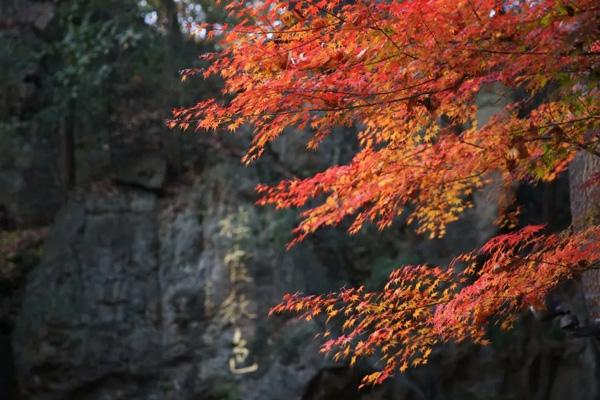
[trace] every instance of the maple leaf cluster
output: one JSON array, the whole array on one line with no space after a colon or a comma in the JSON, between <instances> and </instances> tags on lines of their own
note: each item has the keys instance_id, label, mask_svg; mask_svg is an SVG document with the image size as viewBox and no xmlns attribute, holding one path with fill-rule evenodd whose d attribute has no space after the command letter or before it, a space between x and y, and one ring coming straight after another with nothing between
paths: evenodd
<instances>
[{"instance_id":1,"label":"maple leaf cluster","mask_svg":"<svg viewBox=\"0 0 600 400\"><path fill-rule=\"evenodd\" d=\"M407 221L432 238L445 235L446 227L471 206L471 195L499 175L507 188L517 182L551 181L564 171L579 150L599 155L600 93L598 87L600 59L600 7L596 0L538 0L534 1L460 0L360 1L265 1L250 3L233 0L226 5L237 24L220 26L222 51L204 56L210 63L206 70L185 70L184 75L220 76L223 82L223 100L208 99L186 108L174 110L169 126L199 130L236 129L243 125L253 125L255 134L244 162L254 161L288 126L313 132L307 148L314 149L338 126L357 126L360 148L348 165L334 166L307 179L290 179L273 186L259 186L260 204L281 207L306 207L291 246L319 229L351 218L350 233L355 233L367 222L383 228L407 211ZM365 383L379 383L395 370L425 362L435 342L467 339L484 342L485 325L495 319L509 327L516 310L539 302L561 280L575 276L598 260L597 227L571 234L543 235L534 227L495 238L480 250L486 259L463 254L450 268L406 267L393 273L384 291L373 294L356 288L325 296L288 296L273 311L298 311L312 317L320 313L343 318L346 334L329 340L323 349L351 359L381 353L386 368L366 378ZM521 97L479 126L475 100L482 87L494 83L519 90ZM453 272L458 261L469 264L461 274Z\"/></svg>"},{"instance_id":2,"label":"maple leaf cluster","mask_svg":"<svg viewBox=\"0 0 600 400\"><path fill-rule=\"evenodd\" d=\"M515 320L516 312L530 305L543 306L545 297L562 281L573 278L588 268L587 261L600 259L600 227L593 227L572 235L539 234L543 226L529 226L516 232L495 237L478 250L455 258L449 268L420 265L403 267L392 272L383 290L379 292L365 292L364 287L345 289L338 293L308 296L286 295L281 303L271 309L271 313L296 312L308 321L322 314L329 320L338 316L344 319L340 335L327 340L320 349L327 353L333 352L336 359L348 358L352 366L359 357L369 357L379 353L385 364L381 370L364 377L362 385L379 384L399 369L402 373L410 366L425 365L434 345L448 341L459 342L467 340L487 345L486 328L492 324L508 330ZM323 336L328 339L333 333L328 329Z\"/></svg>"}]
</instances>

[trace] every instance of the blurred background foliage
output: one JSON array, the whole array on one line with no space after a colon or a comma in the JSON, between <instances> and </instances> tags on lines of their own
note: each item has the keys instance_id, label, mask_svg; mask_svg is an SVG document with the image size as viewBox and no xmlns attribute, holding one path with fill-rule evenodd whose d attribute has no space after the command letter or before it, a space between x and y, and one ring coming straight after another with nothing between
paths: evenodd
<instances>
[{"instance_id":1,"label":"blurred background foliage","mask_svg":"<svg viewBox=\"0 0 600 400\"><path fill-rule=\"evenodd\" d=\"M181 158L177 141L166 137L163 121L169 116L170 109L190 101L201 91L211 90L211 84L192 82L185 87L179 83L178 71L184 67L199 66L198 55L211 48L214 44L200 39L196 24L207 19L216 20L224 16L210 1L197 2L172 0L78 0L57 2L55 8L38 11L49 15L36 16L41 21L33 21L34 28L27 32L16 22L11 27L11 20L17 20L24 4L9 0L3 7L8 28L0 31L0 67L3 75L0 81L0 129L15 134L50 134L60 131L69 145L59 145L63 158L74 158L72 162L59 164L74 171L63 171L63 185L71 187L78 182L85 182L96 169L82 165L87 158L107 167L118 160L119 146L138 141L146 150L159 148L166 151L171 159ZM32 18L36 18L35 3L31 3Z\"/></svg>"}]
</instances>

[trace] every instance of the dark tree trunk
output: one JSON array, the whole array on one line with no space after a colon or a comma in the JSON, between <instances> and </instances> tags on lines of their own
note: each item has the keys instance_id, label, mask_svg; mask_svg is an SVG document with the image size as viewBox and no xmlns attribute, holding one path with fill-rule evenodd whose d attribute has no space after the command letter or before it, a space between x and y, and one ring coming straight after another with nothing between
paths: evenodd
<instances>
[{"instance_id":1,"label":"dark tree trunk","mask_svg":"<svg viewBox=\"0 0 600 400\"><path fill-rule=\"evenodd\" d=\"M160 19L167 35L168 45L164 67L166 76L173 80L173 84L178 86L181 90L182 87L179 81L178 68L176 55L183 42L183 38L181 29L178 18L178 13L177 4L172 0L160 0ZM182 172L183 168L182 162L181 135L168 134L165 138L166 153L174 172L178 175ZM170 103L165 109L172 107L174 103Z\"/></svg>"},{"instance_id":2,"label":"dark tree trunk","mask_svg":"<svg viewBox=\"0 0 600 400\"><path fill-rule=\"evenodd\" d=\"M173 0L161 0L160 4L161 6L161 17L162 23L167 33L169 44L171 48L171 53L174 47L175 49L181 42L181 30L179 25L178 16L177 6Z\"/></svg>"},{"instance_id":3,"label":"dark tree trunk","mask_svg":"<svg viewBox=\"0 0 600 400\"><path fill-rule=\"evenodd\" d=\"M570 199L572 219L572 225L575 230L580 230L593 225L600 224L600 187L596 186L588 187L584 187L584 183L594 175L600 173L600 158L589 153L585 152L580 152L576 157L570 166L569 170L570 188ZM600 322L600 270L591 270L585 272L581 278L587 311L590 319L594 322Z\"/></svg>"},{"instance_id":4,"label":"dark tree trunk","mask_svg":"<svg viewBox=\"0 0 600 400\"><path fill-rule=\"evenodd\" d=\"M587 331L590 337L583 341L575 340L570 343L579 355L578 360L581 370L577 377L571 377L572 386L581 388L574 390L573 394L580 390L580 394L576 397L563 397L567 398L575 398L596 399L600 398L600 342L595 334L595 326L600 320L600 270L590 270L583 274L580 281L582 290L573 299L576 304L581 304L585 310L577 307L579 316L585 320L582 330ZM570 195L570 200L572 219L572 226L574 230L580 230L592 225L600 223L600 187L594 187L585 188L583 184L592 176L600 172L600 158L585 152L580 152L569 167Z\"/></svg>"}]
</instances>

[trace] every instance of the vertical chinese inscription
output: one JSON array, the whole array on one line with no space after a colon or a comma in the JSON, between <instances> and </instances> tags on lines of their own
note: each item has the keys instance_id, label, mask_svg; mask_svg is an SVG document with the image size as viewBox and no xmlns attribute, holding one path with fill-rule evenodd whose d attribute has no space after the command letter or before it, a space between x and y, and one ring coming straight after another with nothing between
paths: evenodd
<instances>
[{"instance_id":1,"label":"vertical chinese inscription","mask_svg":"<svg viewBox=\"0 0 600 400\"><path fill-rule=\"evenodd\" d=\"M231 290L220 307L222 318L233 326L232 350L228 362L230 372L237 375L251 373L257 371L259 366L254 360L248 345L248 341L244 338L241 323L245 321L255 320L257 316L251 309L251 301L246 292L249 286L254 283L246 264L247 254L244 247L250 237L249 218L247 211L241 209L235 214L221 222L221 235L229 240L231 246L224 258L224 263L228 270L228 278Z\"/></svg>"}]
</instances>

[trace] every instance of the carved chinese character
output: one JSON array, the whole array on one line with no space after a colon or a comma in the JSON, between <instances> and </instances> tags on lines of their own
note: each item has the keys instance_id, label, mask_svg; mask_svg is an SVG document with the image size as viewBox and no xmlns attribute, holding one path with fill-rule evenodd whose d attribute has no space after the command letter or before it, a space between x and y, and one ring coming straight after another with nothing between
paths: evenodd
<instances>
[{"instance_id":1,"label":"carved chinese character","mask_svg":"<svg viewBox=\"0 0 600 400\"><path fill-rule=\"evenodd\" d=\"M229 322L234 323L243 318L250 319L256 319L256 315L248 310L250 302L244 293L240 293L239 289L234 287L221 306L224 320Z\"/></svg>"},{"instance_id":2,"label":"carved chinese character","mask_svg":"<svg viewBox=\"0 0 600 400\"><path fill-rule=\"evenodd\" d=\"M247 267L243 264L236 264L234 265L230 265L229 270L229 276L230 282L234 284L237 283L243 283L241 282L249 283L254 282L252 278L249 274Z\"/></svg>"},{"instance_id":3,"label":"carved chinese character","mask_svg":"<svg viewBox=\"0 0 600 400\"><path fill-rule=\"evenodd\" d=\"M258 364L256 362L249 365L244 365L247 361L249 357L250 353L247 347L247 342L244 338L243 340L241 331L239 327L235 327L233 338L233 343L234 345L232 353L233 353L229 360L229 368L231 373L238 374L245 374L257 371L258 369Z\"/></svg>"}]
</instances>

